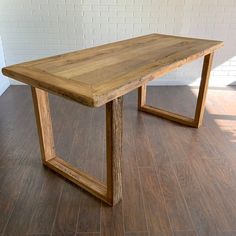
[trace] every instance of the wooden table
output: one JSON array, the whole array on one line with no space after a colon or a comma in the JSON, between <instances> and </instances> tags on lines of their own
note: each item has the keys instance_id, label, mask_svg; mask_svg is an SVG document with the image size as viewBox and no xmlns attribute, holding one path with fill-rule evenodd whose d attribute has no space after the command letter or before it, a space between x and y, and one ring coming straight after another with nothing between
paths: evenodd
<instances>
[{"instance_id":1,"label":"wooden table","mask_svg":"<svg viewBox=\"0 0 236 236\"><path fill-rule=\"evenodd\" d=\"M3 74L32 86L32 94L33 98L43 164L57 172L110 205L115 205L122 197L121 168L122 136L122 96L138 87L138 109L142 111L192 127L199 127L202 122L209 78L214 51L223 46L223 42L157 34L149 35L126 40L83 50L23 63L3 68ZM106 130L107 180L105 184L75 168L58 157L55 151L48 97L49 92L91 107L98 107L106 104ZM194 119L146 105L146 86L148 82L200 57L204 57L200 87Z\"/></svg>"}]
</instances>

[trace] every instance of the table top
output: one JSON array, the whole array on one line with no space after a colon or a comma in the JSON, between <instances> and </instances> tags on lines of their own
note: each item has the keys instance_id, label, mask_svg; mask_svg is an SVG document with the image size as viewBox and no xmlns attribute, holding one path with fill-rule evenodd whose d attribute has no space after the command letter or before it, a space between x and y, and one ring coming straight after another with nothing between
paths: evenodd
<instances>
[{"instance_id":1,"label":"table top","mask_svg":"<svg viewBox=\"0 0 236 236\"><path fill-rule=\"evenodd\" d=\"M153 34L135 38L73 52L23 63L3 68L3 74L7 76L33 86L76 101L85 105L95 107L102 105L139 87L149 81L198 58L213 52L217 49L223 46L223 42L219 41L207 40L174 36L157 34Z\"/></svg>"}]
</instances>

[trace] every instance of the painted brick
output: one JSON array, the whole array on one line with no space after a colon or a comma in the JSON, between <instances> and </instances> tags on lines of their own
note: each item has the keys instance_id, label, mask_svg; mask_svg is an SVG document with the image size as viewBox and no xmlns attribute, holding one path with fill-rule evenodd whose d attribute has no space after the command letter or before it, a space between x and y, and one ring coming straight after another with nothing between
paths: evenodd
<instances>
[{"instance_id":1,"label":"painted brick","mask_svg":"<svg viewBox=\"0 0 236 236\"><path fill-rule=\"evenodd\" d=\"M236 0L206 0L208 1L184 0L59 0L55 1L45 0L26 0L22 1L16 0L0 0L1 15L0 22L0 29L5 55L6 64L12 64L41 57L89 47L114 41L124 39L154 32L166 34L175 34L193 37L219 39L225 41L225 47L216 54L210 84L214 86L230 84L236 80L236 49L235 45L236 39ZM169 84L198 84L201 68L201 63L197 62L181 68L162 79L151 84L165 84Z\"/></svg>"}]
</instances>

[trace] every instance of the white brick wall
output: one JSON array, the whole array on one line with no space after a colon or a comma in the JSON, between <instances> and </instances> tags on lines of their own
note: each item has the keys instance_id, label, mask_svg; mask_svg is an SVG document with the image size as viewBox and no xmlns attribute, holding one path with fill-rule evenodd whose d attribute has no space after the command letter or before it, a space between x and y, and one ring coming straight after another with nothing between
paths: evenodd
<instances>
[{"instance_id":1,"label":"white brick wall","mask_svg":"<svg viewBox=\"0 0 236 236\"><path fill-rule=\"evenodd\" d=\"M2 95L4 91L8 88L10 84L8 79L4 76L1 73L0 76L0 96ZM0 38L0 68L5 66L4 56L3 51L1 37Z\"/></svg>"},{"instance_id":2,"label":"white brick wall","mask_svg":"<svg viewBox=\"0 0 236 236\"><path fill-rule=\"evenodd\" d=\"M225 85L236 82L236 0L0 0L0 32L3 42L6 64L8 65L38 58L93 46L136 36L155 32L221 40L225 41L225 47L216 54L211 82L212 86ZM196 84L200 75L201 60L177 70L160 80L154 82L154 84Z\"/></svg>"}]
</instances>

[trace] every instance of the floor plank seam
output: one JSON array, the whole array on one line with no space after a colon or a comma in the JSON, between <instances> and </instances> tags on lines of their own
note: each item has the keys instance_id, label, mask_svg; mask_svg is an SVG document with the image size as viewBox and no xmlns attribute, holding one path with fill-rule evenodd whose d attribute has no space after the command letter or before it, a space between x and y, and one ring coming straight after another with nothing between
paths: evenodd
<instances>
[{"instance_id":1,"label":"floor plank seam","mask_svg":"<svg viewBox=\"0 0 236 236\"><path fill-rule=\"evenodd\" d=\"M144 199L144 194L143 192L141 179L139 169L137 168L138 166L137 154L135 150L134 154L135 156L136 167L138 171L138 177L139 183L141 194L142 203L144 211L145 220L145 224L147 229L150 235L150 231L147 219L147 212ZM131 143L134 145L134 142ZM133 132L132 133L133 135Z\"/></svg>"},{"instance_id":2,"label":"floor plank seam","mask_svg":"<svg viewBox=\"0 0 236 236\"><path fill-rule=\"evenodd\" d=\"M160 182L157 172L156 167L154 167L155 173L155 175L159 184L161 190L163 202L164 202L165 209L168 219L170 227L171 232L172 234L174 233L172 225L170 219L167 208L166 199L165 200L163 189L160 183Z\"/></svg>"},{"instance_id":3,"label":"floor plank seam","mask_svg":"<svg viewBox=\"0 0 236 236\"><path fill-rule=\"evenodd\" d=\"M144 213L146 225L147 229L150 235L150 227L147 220L147 212L146 205L144 201L144 195L141 181L140 172L138 168L138 171L139 181L141 194L143 207L144 209Z\"/></svg>"},{"instance_id":4,"label":"floor plank seam","mask_svg":"<svg viewBox=\"0 0 236 236\"><path fill-rule=\"evenodd\" d=\"M190 212L189 207L186 200L181 187L178 179L174 168L173 169L173 165L172 163L170 164L173 171L175 177L177 181L181 194L182 197L184 201L185 206L189 215L191 220L192 226L197 235L200 236L197 231L195 225L193 221L192 216ZM184 230L187 231L192 231L190 230ZM181 231L183 230L179 230L177 231Z\"/></svg>"},{"instance_id":5,"label":"floor plank seam","mask_svg":"<svg viewBox=\"0 0 236 236\"><path fill-rule=\"evenodd\" d=\"M64 185L62 185L60 190L60 194L56 208L55 214L51 228L50 236L51 235L52 236L53 235L53 231L54 229L57 216L60 205L62 194L64 190L65 186L65 183L62 184Z\"/></svg>"},{"instance_id":6,"label":"floor plank seam","mask_svg":"<svg viewBox=\"0 0 236 236\"><path fill-rule=\"evenodd\" d=\"M16 207L17 202L20 196L21 192L20 191L16 200L13 208L10 214L9 215L9 216L6 223L4 227L1 235L4 236L5 232L11 217Z\"/></svg>"},{"instance_id":7,"label":"floor plank seam","mask_svg":"<svg viewBox=\"0 0 236 236\"><path fill-rule=\"evenodd\" d=\"M170 228L172 234L173 234L173 230L172 228L170 219L168 213L166 204L166 200L165 200L163 191L162 187L160 183L160 181L157 174L156 163L156 161L154 157L153 147L148 136L147 136L150 143L151 150L153 159L155 174L156 177L161 190L161 193L162 197L165 207L165 211L167 215ZM145 121L144 124L144 128L146 131L147 127ZM149 232L150 234L150 231Z\"/></svg>"},{"instance_id":8,"label":"floor plank seam","mask_svg":"<svg viewBox=\"0 0 236 236\"><path fill-rule=\"evenodd\" d=\"M76 221L75 234L75 235L79 232L77 231L78 229L79 219L80 209L81 211L81 206L82 198L80 197L79 209L78 210L77 216L76 219L77 217ZM80 190L83 192L84 192L84 190Z\"/></svg>"}]
</instances>

